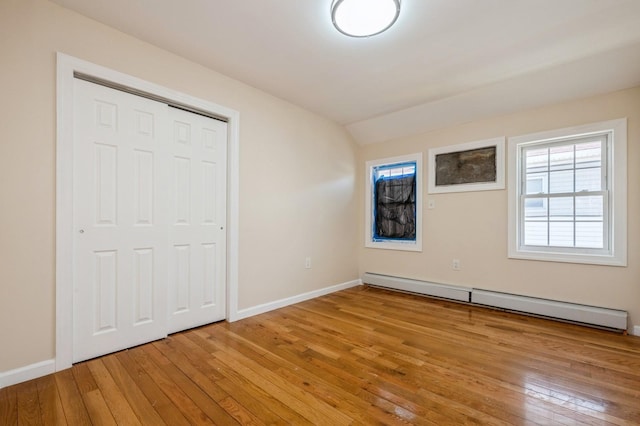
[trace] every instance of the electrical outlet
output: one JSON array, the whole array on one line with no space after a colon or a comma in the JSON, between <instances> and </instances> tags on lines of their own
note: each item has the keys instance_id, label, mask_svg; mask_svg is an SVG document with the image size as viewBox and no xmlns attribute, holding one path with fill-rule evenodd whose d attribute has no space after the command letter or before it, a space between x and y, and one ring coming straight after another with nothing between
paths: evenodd
<instances>
[{"instance_id":1,"label":"electrical outlet","mask_svg":"<svg viewBox=\"0 0 640 426\"><path fill-rule=\"evenodd\" d=\"M461 269L461 264L459 259L453 259L452 262L452 269L458 271Z\"/></svg>"},{"instance_id":2,"label":"electrical outlet","mask_svg":"<svg viewBox=\"0 0 640 426\"><path fill-rule=\"evenodd\" d=\"M305 260L305 269L311 269L311 257L306 257Z\"/></svg>"},{"instance_id":3,"label":"electrical outlet","mask_svg":"<svg viewBox=\"0 0 640 426\"><path fill-rule=\"evenodd\" d=\"M435 200L431 199L430 198L427 202L427 208L430 209L434 209L435 207Z\"/></svg>"},{"instance_id":4,"label":"electrical outlet","mask_svg":"<svg viewBox=\"0 0 640 426\"><path fill-rule=\"evenodd\" d=\"M633 335L636 336L640 336L640 325L635 325L633 328Z\"/></svg>"}]
</instances>

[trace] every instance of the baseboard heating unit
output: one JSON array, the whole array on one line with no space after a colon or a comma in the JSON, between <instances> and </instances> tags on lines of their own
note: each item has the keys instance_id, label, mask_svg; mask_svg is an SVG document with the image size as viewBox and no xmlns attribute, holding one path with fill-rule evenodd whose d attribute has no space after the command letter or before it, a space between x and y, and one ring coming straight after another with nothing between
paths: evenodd
<instances>
[{"instance_id":1,"label":"baseboard heating unit","mask_svg":"<svg viewBox=\"0 0 640 426\"><path fill-rule=\"evenodd\" d=\"M472 303L543 316L555 318L613 329L626 330L627 326L628 315L626 311L584 305L503 293L483 290L473 289L471 297Z\"/></svg>"},{"instance_id":2,"label":"baseboard heating unit","mask_svg":"<svg viewBox=\"0 0 640 426\"><path fill-rule=\"evenodd\" d=\"M505 310L546 317L616 330L627 330L628 315L626 311L551 300L465 287L441 284L417 280L371 273L365 273L362 278L362 282L366 284L430 296L438 297L503 309Z\"/></svg>"},{"instance_id":3,"label":"baseboard heating unit","mask_svg":"<svg viewBox=\"0 0 640 426\"><path fill-rule=\"evenodd\" d=\"M431 296L439 297L449 299L466 302L470 302L471 288L441 284L424 281L370 273L365 273L362 278L363 283L372 285Z\"/></svg>"}]
</instances>

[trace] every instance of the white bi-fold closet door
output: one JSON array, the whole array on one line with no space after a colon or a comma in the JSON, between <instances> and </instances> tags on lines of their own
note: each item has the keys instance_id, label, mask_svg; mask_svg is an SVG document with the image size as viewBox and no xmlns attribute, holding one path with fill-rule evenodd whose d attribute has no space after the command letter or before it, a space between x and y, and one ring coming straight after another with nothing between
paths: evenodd
<instances>
[{"instance_id":1,"label":"white bi-fold closet door","mask_svg":"<svg viewBox=\"0 0 640 426\"><path fill-rule=\"evenodd\" d=\"M226 314L226 167L227 123L172 107L160 102L78 79L74 79L73 220L74 228L73 363L164 337L169 333L224 319Z\"/></svg>"}]
</instances>

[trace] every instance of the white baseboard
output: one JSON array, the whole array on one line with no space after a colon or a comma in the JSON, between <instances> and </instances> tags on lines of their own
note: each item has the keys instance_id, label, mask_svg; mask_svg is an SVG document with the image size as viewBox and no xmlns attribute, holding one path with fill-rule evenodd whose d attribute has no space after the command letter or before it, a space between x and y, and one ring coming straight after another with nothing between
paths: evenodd
<instances>
[{"instance_id":1,"label":"white baseboard","mask_svg":"<svg viewBox=\"0 0 640 426\"><path fill-rule=\"evenodd\" d=\"M47 375L55 372L55 360L53 359L44 361L0 373L0 389L9 386Z\"/></svg>"},{"instance_id":2,"label":"white baseboard","mask_svg":"<svg viewBox=\"0 0 640 426\"><path fill-rule=\"evenodd\" d=\"M250 317L271 311L277 309L308 300L328 294L360 285L362 285L362 279L357 279L352 281L351 281L302 294L287 298L267 303L244 309L238 311L236 316L233 321Z\"/></svg>"}]
</instances>

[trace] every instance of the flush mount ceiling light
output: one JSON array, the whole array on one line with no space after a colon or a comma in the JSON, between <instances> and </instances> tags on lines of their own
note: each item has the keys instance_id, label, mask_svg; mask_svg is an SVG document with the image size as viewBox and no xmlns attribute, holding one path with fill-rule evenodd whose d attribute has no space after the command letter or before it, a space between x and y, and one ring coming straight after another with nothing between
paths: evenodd
<instances>
[{"instance_id":1,"label":"flush mount ceiling light","mask_svg":"<svg viewBox=\"0 0 640 426\"><path fill-rule=\"evenodd\" d=\"M400 0L334 0L331 7L331 14L333 23L337 30L346 35L353 37L369 37L383 32L392 26L398 18L400 10Z\"/></svg>"}]
</instances>

